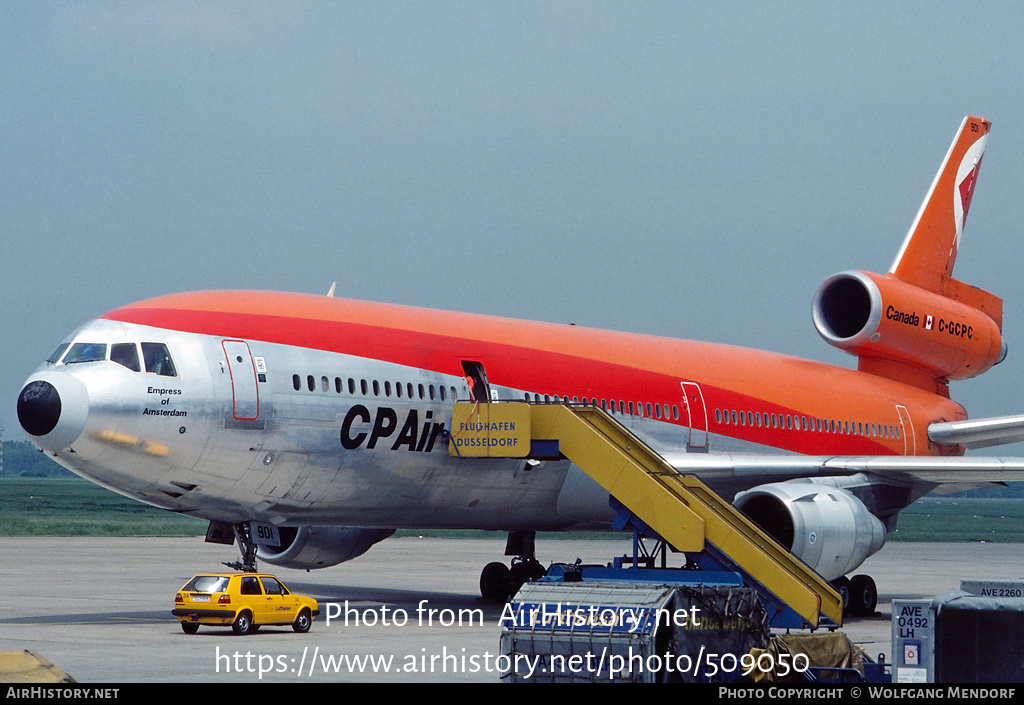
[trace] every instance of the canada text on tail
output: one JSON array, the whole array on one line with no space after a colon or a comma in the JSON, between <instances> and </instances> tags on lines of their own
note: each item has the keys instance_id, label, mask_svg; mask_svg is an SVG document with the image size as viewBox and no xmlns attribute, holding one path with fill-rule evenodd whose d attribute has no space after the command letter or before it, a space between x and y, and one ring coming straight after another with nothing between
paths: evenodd
<instances>
[{"instance_id":1,"label":"canada text on tail","mask_svg":"<svg viewBox=\"0 0 1024 705\"><path fill-rule=\"evenodd\" d=\"M914 385L948 397L948 380L977 376L1001 361L1007 352L1001 337L1002 299L951 277L960 241L978 175L991 122L969 115L962 123L891 268L885 276L863 271L844 271L825 280L814 296L813 317L817 330L828 343L858 357L860 370Z\"/></svg>"}]
</instances>

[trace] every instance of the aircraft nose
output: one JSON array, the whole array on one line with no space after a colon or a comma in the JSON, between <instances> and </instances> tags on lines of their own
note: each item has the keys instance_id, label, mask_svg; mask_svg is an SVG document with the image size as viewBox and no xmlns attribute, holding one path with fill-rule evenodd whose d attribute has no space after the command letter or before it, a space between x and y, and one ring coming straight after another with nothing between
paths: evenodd
<instances>
[{"instance_id":1,"label":"aircraft nose","mask_svg":"<svg viewBox=\"0 0 1024 705\"><path fill-rule=\"evenodd\" d=\"M88 395L84 384L70 375L49 373L41 373L28 381L19 394L17 405L17 414L22 427L33 438L35 443L45 450L54 452L65 448L78 438L84 429L88 411Z\"/></svg>"}]
</instances>

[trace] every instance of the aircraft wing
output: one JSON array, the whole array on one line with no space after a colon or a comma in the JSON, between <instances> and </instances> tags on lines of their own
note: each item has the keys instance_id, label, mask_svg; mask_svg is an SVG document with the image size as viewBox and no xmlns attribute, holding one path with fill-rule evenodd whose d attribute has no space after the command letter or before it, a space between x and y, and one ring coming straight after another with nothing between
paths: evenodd
<instances>
[{"instance_id":1,"label":"aircraft wing","mask_svg":"<svg viewBox=\"0 0 1024 705\"><path fill-rule=\"evenodd\" d=\"M896 479L909 478L938 484L953 483L967 483L971 484L1013 481L1024 481L1024 458L978 457L892 456L823 456L672 453L664 457L680 472L705 476L724 475L759 477L770 483L775 476L780 480L801 477L809 478L833 475L849 475L860 473Z\"/></svg>"},{"instance_id":2,"label":"aircraft wing","mask_svg":"<svg viewBox=\"0 0 1024 705\"><path fill-rule=\"evenodd\" d=\"M941 444L958 444L970 449L982 448L1024 441L1024 415L1015 415L930 424L928 431L929 440Z\"/></svg>"}]
</instances>

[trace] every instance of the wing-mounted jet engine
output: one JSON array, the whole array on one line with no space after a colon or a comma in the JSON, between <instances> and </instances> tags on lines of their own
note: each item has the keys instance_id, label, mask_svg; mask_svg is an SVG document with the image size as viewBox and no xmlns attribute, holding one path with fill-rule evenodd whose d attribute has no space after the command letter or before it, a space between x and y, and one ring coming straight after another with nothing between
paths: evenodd
<instances>
[{"instance_id":1,"label":"wing-mounted jet engine","mask_svg":"<svg viewBox=\"0 0 1024 705\"><path fill-rule=\"evenodd\" d=\"M389 537L394 533L394 529L379 529L355 527L281 527L281 548L260 547L257 554L259 558L273 565L296 569L316 569L329 567L361 556L375 544Z\"/></svg>"},{"instance_id":2,"label":"wing-mounted jet engine","mask_svg":"<svg viewBox=\"0 0 1024 705\"><path fill-rule=\"evenodd\" d=\"M207 542L229 545L236 542L241 553L241 562L224 563L230 568L252 572L257 570L256 557L274 565L288 568L310 570L330 567L359 557L377 543L391 536L395 530L357 527L276 527L248 522L231 524L212 520L207 533ZM262 539L264 533L274 536L279 545L274 545Z\"/></svg>"}]
</instances>

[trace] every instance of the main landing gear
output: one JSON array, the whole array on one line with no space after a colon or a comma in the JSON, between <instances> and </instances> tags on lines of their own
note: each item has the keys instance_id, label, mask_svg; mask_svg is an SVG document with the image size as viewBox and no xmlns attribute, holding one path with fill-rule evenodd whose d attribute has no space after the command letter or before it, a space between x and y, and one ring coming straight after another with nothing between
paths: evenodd
<instances>
[{"instance_id":1,"label":"main landing gear","mask_svg":"<svg viewBox=\"0 0 1024 705\"><path fill-rule=\"evenodd\" d=\"M844 576L834 580L832 584L843 599L844 609L844 614L857 617L867 617L873 615L877 602L877 588L875 582L870 576L861 574L850 578Z\"/></svg>"},{"instance_id":2,"label":"main landing gear","mask_svg":"<svg viewBox=\"0 0 1024 705\"><path fill-rule=\"evenodd\" d=\"M491 562L485 566L480 577L480 591L483 598L490 601L505 601L517 592L521 586L530 580L538 579L546 574L546 569L535 559L535 531L510 531L506 545L505 555L514 557L509 568L501 562Z\"/></svg>"}]
</instances>

